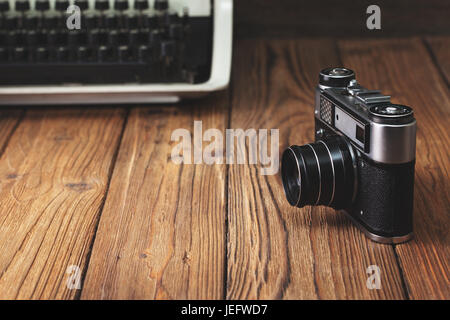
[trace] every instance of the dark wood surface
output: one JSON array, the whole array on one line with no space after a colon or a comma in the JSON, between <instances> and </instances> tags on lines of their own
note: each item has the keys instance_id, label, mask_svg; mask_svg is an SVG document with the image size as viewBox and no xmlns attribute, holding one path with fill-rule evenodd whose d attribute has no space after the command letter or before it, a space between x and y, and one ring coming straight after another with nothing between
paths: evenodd
<instances>
[{"instance_id":1,"label":"dark wood surface","mask_svg":"<svg viewBox=\"0 0 450 320\"><path fill-rule=\"evenodd\" d=\"M430 53L431 58L436 68L446 82L448 88L450 81L450 37L434 37L432 38L428 38L424 41Z\"/></svg>"},{"instance_id":2,"label":"dark wood surface","mask_svg":"<svg viewBox=\"0 0 450 320\"><path fill-rule=\"evenodd\" d=\"M318 36L339 37L367 37L365 38L425 35L450 35L450 20L447 15L450 10L450 2L446 0L379 0L375 2L370 0L351 0L347 1L325 0L318 1L298 0L245 0L243 1L234 1L235 11L234 23L235 27L235 36L239 38L272 37L276 38L285 37L314 37ZM366 26L367 16L366 11L368 6L374 4L379 5L381 12L381 30L368 30Z\"/></svg>"},{"instance_id":3,"label":"dark wood surface","mask_svg":"<svg viewBox=\"0 0 450 320\"><path fill-rule=\"evenodd\" d=\"M449 299L449 171L449 125L450 99L448 83L449 37L439 37L362 40L305 39L263 40L238 40L235 44L232 80L229 90L214 94L204 99L171 106L39 108L2 110L0 121L0 298L112 299L223 299ZM183 128L193 131L193 120L202 120L204 128L280 129L280 150L291 144L303 144L313 139L313 91L320 68L338 64L354 68L362 85L393 95L393 101L414 107L418 125L414 216L415 240L397 246L377 244L368 240L343 216L326 207L294 209L285 200L279 175L261 176L258 165L176 165L169 159L174 143L170 141L172 130ZM381 290L367 290L367 266L376 264L381 269ZM69 289L67 268L72 265L80 266L81 290Z\"/></svg>"}]
</instances>

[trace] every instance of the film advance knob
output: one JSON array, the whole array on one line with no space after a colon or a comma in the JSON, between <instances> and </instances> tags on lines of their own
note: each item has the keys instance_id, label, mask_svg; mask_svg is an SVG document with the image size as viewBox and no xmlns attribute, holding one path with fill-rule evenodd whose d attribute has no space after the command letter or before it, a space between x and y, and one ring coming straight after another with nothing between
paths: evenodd
<instances>
[{"instance_id":1,"label":"film advance knob","mask_svg":"<svg viewBox=\"0 0 450 320\"><path fill-rule=\"evenodd\" d=\"M350 81L355 79L355 75L353 71L349 69L340 67L334 67L328 68L322 70L319 74L319 84L328 87L346 87L349 85Z\"/></svg>"}]
</instances>

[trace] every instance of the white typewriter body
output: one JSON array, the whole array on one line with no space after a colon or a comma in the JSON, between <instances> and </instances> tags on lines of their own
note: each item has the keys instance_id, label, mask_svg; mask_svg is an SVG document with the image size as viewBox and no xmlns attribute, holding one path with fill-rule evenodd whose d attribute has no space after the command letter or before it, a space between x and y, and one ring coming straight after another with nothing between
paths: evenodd
<instances>
[{"instance_id":1,"label":"white typewriter body","mask_svg":"<svg viewBox=\"0 0 450 320\"><path fill-rule=\"evenodd\" d=\"M180 10L185 7L189 8L190 16L213 16L213 30L211 66L210 78L205 82L196 84L182 83L160 83L140 84L136 83L106 84L28 85L0 86L0 105L7 105L70 104L108 104L131 103L175 103L184 98L194 98L202 96L214 91L225 89L228 85L230 78L232 51L233 0L172 0L171 5Z\"/></svg>"}]
</instances>

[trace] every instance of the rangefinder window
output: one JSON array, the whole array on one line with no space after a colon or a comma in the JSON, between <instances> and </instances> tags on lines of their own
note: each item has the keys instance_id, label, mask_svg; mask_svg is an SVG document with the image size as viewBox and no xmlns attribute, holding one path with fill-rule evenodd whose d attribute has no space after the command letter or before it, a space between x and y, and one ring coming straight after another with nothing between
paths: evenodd
<instances>
[{"instance_id":1,"label":"rangefinder window","mask_svg":"<svg viewBox=\"0 0 450 320\"><path fill-rule=\"evenodd\" d=\"M364 130L361 126L357 125L356 128L356 137L360 142L364 144L365 140L364 134Z\"/></svg>"}]
</instances>

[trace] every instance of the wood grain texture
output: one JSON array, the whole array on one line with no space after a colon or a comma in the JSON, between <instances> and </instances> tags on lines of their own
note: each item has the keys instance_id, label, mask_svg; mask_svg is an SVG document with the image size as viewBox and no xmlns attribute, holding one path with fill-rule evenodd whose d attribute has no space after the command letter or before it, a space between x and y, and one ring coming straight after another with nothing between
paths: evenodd
<instances>
[{"instance_id":1,"label":"wood grain texture","mask_svg":"<svg viewBox=\"0 0 450 320\"><path fill-rule=\"evenodd\" d=\"M325 37L364 37L368 38L379 37L429 35L445 34L449 36L450 28L450 21L447 16L450 9L450 2L446 0L398 0L394 1L386 0L379 0L375 2L369 0L347 1L324 0L318 1L284 0L280 1L266 0L247 0L243 1L235 1L234 29L236 38L265 38L314 37L318 36ZM377 4L381 10L381 30L367 30L366 21L369 16L366 12L367 6Z\"/></svg>"},{"instance_id":2,"label":"wood grain texture","mask_svg":"<svg viewBox=\"0 0 450 320\"><path fill-rule=\"evenodd\" d=\"M365 238L344 216L329 208L319 207L292 208L285 198L279 175L265 176L259 174L259 165L246 165L229 166L228 215L229 231L228 252L227 299L316 299L405 298L401 277L392 246L376 244ZM318 40L271 41L259 40L239 41L236 46L233 82L231 128L279 129L280 141L280 152L292 144L302 144L313 141L314 131L313 116L314 88L317 84L318 72L324 67L340 64L334 42L322 39ZM369 265L377 265L381 268L382 290L367 290L366 283L368 276L366 270Z\"/></svg>"},{"instance_id":3,"label":"wood grain texture","mask_svg":"<svg viewBox=\"0 0 450 320\"><path fill-rule=\"evenodd\" d=\"M450 189L449 182L449 130L450 96L448 84L450 37L333 41L329 39L237 40L235 47L231 90L177 106L155 106L132 109L125 125L126 112L122 109L89 108L73 109L31 108L23 115L21 110L0 110L0 299L227 299L450 299L449 266ZM355 70L359 81L365 86L392 95L394 102L412 105L418 122L414 216L415 240L395 246L377 244L368 240L341 214L326 208L291 208L285 199L279 175L260 176L260 165L176 165L170 159L171 150L178 142L170 142L173 129L184 128L192 132L194 120L203 120L203 132L208 128L279 129L280 151L292 144L300 145L313 140L313 94L319 69L334 65L344 65ZM80 266L83 277L82 291L67 289L67 268L70 264ZM368 290L366 267L377 264L381 269L381 290Z\"/></svg>"},{"instance_id":4,"label":"wood grain texture","mask_svg":"<svg viewBox=\"0 0 450 320\"><path fill-rule=\"evenodd\" d=\"M69 275L65 273L69 265L76 265L83 269L92 241L100 208L103 201L114 154L118 144L124 115L122 110L114 109L95 110L86 108L82 110L68 109L64 110L40 109L29 110L13 134L0 161L0 299L66 299L75 297L78 290L69 290L66 285Z\"/></svg>"},{"instance_id":5,"label":"wood grain texture","mask_svg":"<svg viewBox=\"0 0 450 320\"><path fill-rule=\"evenodd\" d=\"M441 37L430 37L426 38L426 45L430 48L432 57L435 63L437 68L441 73L442 77L445 79L447 86L449 86L450 80L450 36L443 36Z\"/></svg>"},{"instance_id":6,"label":"wood grain texture","mask_svg":"<svg viewBox=\"0 0 450 320\"><path fill-rule=\"evenodd\" d=\"M192 132L194 120L202 120L203 130L214 128L224 131L228 112L228 93L224 92L190 104L173 107L156 107L135 109L131 112L118 157L109 192L98 230L91 260L82 293L82 299L223 299L225 252L225 188L226 176L225 165L187 164L174 164L171 159L171 150L178 142L171 143L171 134L175 129L184 128Z\"/></svg>"},{"instance_id":7,"label":"wood grain texture","mask_svg":"<svg viewBox=\"0 0 450 320\"><path fill-rule=\"evenodd\" d=\"M24 110L18 109L0 109L0 157L3 152L12 134L16 128L22 117L24 113Z\"/></svg>"},{"instance_id":8,"label":"wood grain texture","mask_svg":"<svg viewBox=\"0 0 450 320\"><path fill-rule=\"evenodd\" d=\"M409 297L413 299L450 299L449 269L450 255L449 247L450 237L448 232L450 228L450 200L449 167L450 159L448 146L450 143L448 127L450 120L450 95L449 91L420 39L398 39L394 40L366 41L344 41L339 44L344 65L355 70L361 83L367 87L380 89L393 97L393 102L413 106L418 126L416 160L414 215L415 240L399 245L395 249L398 255L405 279Z\"/></svg>"}]
</instances>

